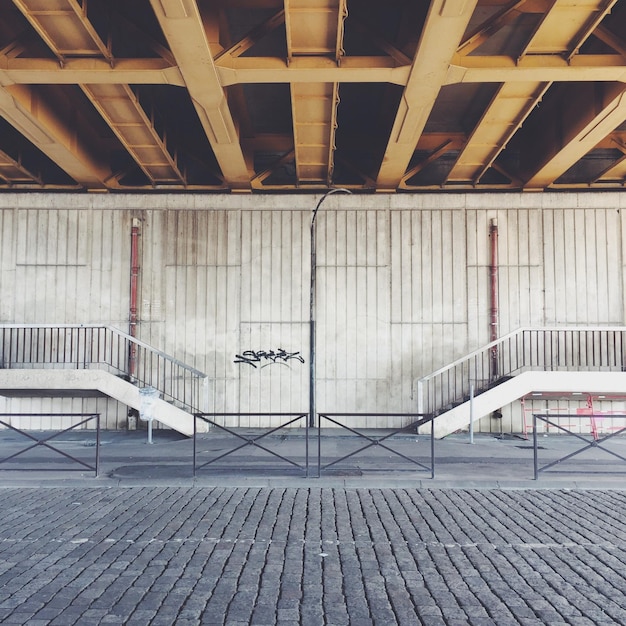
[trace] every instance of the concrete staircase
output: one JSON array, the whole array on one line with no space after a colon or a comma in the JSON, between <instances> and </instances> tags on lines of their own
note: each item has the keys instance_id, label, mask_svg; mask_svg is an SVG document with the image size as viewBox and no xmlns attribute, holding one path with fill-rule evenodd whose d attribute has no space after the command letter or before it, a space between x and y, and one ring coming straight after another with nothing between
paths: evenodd
<instances>
[{"instance_id":1,"label":"concrete staircase","mask_svg":"<svg viewBox=\"0 0 626 626\"><path fill-rule=\"evenodd\" d=\"M134 409L141 410L143 405L140 389L153 388L159 392L159 398L151 402L151 412L155 420L188 436L194 433L194 413L204 409L207 402L207 375L167 354L113 327L93 324L78 325L16 324L0 324L0 395L31 397L46 395L55 397L101 395L108 396ZM198 431L206 430L206 422L198 423Z\"/></svg>"},{"instance_id":2,"label":"concrete staircase","mask_svg":"<svg viewBox=\"0 0 626 626\"><path fill-rule=\"evenodd\" d=\"M565 394L583 391L592 394L624 394L626 390L626 372L570 372L528 371L511 378L492 388L477 395L473 400L474 422L507 405L533 392L540 392L544 393L557 392ZM466 401L438 416L434 421L434 433L436 438L442 438L470 424L470 401Z\"/></svg>"},{"instance_id":3,"label":"concrete staircase","mask_svg":"<svg viewBox=\"0 0 626 626\"><path fill-rule=\"evenodd\" d=\"M72 370L46 369L0 369L0 395L13 396L35 395L63 396L100 395L108 396L138 411L142 408L139 388L117 376L104 371L92 369ZM187 436L192 436L194 432L193 415L161 399L156 399L154 403L154 420ZM202 432L206 427L204 422L198 424L198 430Z\"/></svg>"},{"instance_id":4,"label":"concrete staircase","mask_svg":"<svg viewBox=\"0 0 626 626\"><path fill-rule=\"evenodd\" d=\"M521 328L483 347L416 381L417 411L427 419L432 417L435 436L440 438L468 426L470 422L470 394L474 391L473 418L477 420L533 392L572 394L578 392L602 395L626 395L626 326L613 327L579 327Z\"/></svg>"}]
</instances>

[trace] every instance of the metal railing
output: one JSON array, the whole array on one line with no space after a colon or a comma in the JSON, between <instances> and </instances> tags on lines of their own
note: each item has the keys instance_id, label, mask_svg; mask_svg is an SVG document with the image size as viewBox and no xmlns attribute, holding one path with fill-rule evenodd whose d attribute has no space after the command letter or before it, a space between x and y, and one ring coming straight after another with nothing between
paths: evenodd
<instances>
[{"instance_id":1,"label":"metal railing","mask_svg":"<svg viewBox=\"0 0 626 626\"><path fill-rule=\"evenodd\" d=\"M321 478L322 472L345 471L347 461L359 455L361 462L357 471L426 471L434 478L434 439L432 427L428 452L420 445L418 459L417 436L418 428L430 422L431 417L412 413L318 413L311 427L310 413L195 413L195 419L210 425L212 436L208 439L200 436L194 427L193 458L193 475L204 469L222 471L227 467L260 473L298 471L308 478ZM252 418L279 418L280 424L267 427L248 427L224 426L221 418ZM359 427L355 423L355 419L382 418L402 418L407 424L398 427L378 426ZM349 433L339 445L336 436L343 430ZM220 434L226 435L229 441L215 438ZM233 465L217 465L221 461L230 461ZM199 462L200 455L211 457ZM203 445L207 441L211 442L209 446Z\"/></svg>"},{"instance_id":2,"label":"metal railing","mask_svg":"<svg viewBox=\"0 0 626 626\"><path fill-rule=\"evenodd\" d=\"M199 470L206 468L228 457L235 456L234 462L241 469L245 464L237 455L240 451L253 449L265 459L277 460L309 475L309 426L308 413L195 413L194 418L193 451L193 476ZM218 454L201 464L197 463L198 451L198 443L197 420L204 422L210 426L215 433L215 429L232 436L233 446L224 450L220 449ZM297 426L304 428L304 450L300 450L300 456L293 445L289 445L292 456L288 457L272 449L272 440L282 429L292 429ZM283 421L275 427L247 429L226 426L216 420L229 417L246 418L254 417L265 418L278 418Z\"/></svg>"},{"instance_id":3,"label":"metal railing","mask_svg":"<svg viewBox=\"0 0 626 626\"><path fill-rule=\"evenodd\" d=\"M438 415L468 400L472 384L476 395L519 373L532 370L555 371L626 371L626 327L560 327L556 328L523 328L513 332L426 376L417 381L417 412Z\"/></svg>"},{"instance_id":4,"label":"metal railing","mask_svg":"<svg viewBox=\"0 0 626 626\"><path fill-rule=\"evenodd\" d=\"M434 478L435 465L434 444L434 428L430 429L429 461L423 462L416 457L416 434L420 427L432 421L430 417L420 414L398 413L318 413L317 444L317 477L321 477L321 473L356 456L367 454L370 459L376 458L376 452L384 451L387 461L406 462L404 466L391 464L392 470L408 469L414 471L429 471L430 478ZM324 442L329 439L328 435L322 437L322 426L323 420L354 435L359 446L343 454L325 455ZM363 428L344 422L348 418L367 418L369 417L379 418L400 417L409 421L405 426L394 428ZM378 463L371 465L377 469L389 469L388 465L383 468L383 460L378 458ZM411 438L407 440L396 436L410 434Z\"/></svg>"},{"instance_id":5,"label":"metal railing","mask_svg":"<svg viewBox=\"0 0 626 626\"><path fill-rule=\"evenodd\" d=\"M0 368L14 369L33 368L101 369L122 377L141 387L149 386L159 390L161 397L191 412L202 410L206 405L207 384L208 380L205 374L115 328L101 325L87 325L1 324L0 329Z\"/></svg>"},{"instance_id":6,"label":"metal railing","mask_svg":"<svg viewBox=\"0 0 626 626\"><path fill-rule=\"evenodd\" d=\"M626 432L626 426L620 427L613 432L600 437L584 435L576 432L554 420L564 418L579 420L596 416L592 415L570 414L561 414L557 416L550 414L538 414L533 414L533 440L534 462L534 479L538 480L539 474L569 461L587 451L601 451L612 457L623 464L626 464L626 457L616 451L606 447L606 443L611 439ZM539 465L539 459L538 431L537 424L538 420L582 441L581 447L552 461ZM617 471L604 468L596 461L594 466L600 468L600 472L608 474L625 474L625 470ZM572 470L568 473L585 473L585 469L578 468ZM615 414L611 417L626 418L626 415ZM603 417L599 413L596 417Z\"/></svg>"},{"instance_id":7,"label":"metal railing","mask_svg":"<svg viewBox=\"0 0 626 626\"><path fill-rule=\"evenodd\" d=\"M99 472L100 448L100 413L0 413L0 425L20 434L30 441L34 442L6 457L0 459L0 464L6 463L32 450L40 447L59 455L90 470L94 471L94 475L98 478ZM88 462L73 455L59 447L61 442L49 443L54 439L68 432L84 426L89 422L96 419L95 460L93 466ZM18 428L6 419L20 418L18 417L39 418L45 417L56 418L80 418L79 422L52 434L48 434L40 438L28 431ZM0 469L15 470L15 467L2 467ZM59 469L67 471L74 468L64 467ZM24 471L24 467L20 465L19 470Z\"/></svg>"}]
</instances>

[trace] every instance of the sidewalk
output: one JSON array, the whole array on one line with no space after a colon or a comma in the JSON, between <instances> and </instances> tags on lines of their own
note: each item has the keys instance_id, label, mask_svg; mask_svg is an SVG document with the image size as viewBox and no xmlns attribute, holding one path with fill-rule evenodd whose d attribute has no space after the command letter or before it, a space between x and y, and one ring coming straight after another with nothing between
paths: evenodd
<instances>
[{"instance_id":1,"label":"sidewalk","mask_svg":"<svg viewBox=\"0 0 626 626\"><path fill-rule=\"evenodd\" d=\"M312 431L308 444L308 472L305 430L255 440L258 445L250 445L247 440L258 437L259 432L242 430L240 438L216 431L198 436L196 444L196 473L193 468L194 441L170 430L154 430L152 445L148 443L146 432L103 431L100 436L99 474L41 445L0 464L0 475L5 486L105 485L114 486L163 485L178 486L283 486L467 488L626 488L626 462L615 455L626 458L626 437L614 437L575 455L587 444L575 436L552 434L538 437L538 468L572 454L572 458L542 472L534 479L534 450L532 437L476 435L472 444L467 434L453 435L434 443L434 478L431 478L430 436L401 434L378 445L370 443L381 435L369 433L367 439L338 430L324 431L320 441L320 472L318 466L317 431ZM95 465L96 439L94 431L70 431L50 440L49 444L91 466ZM0 430L0 459L5 459L32 444L31 440L16 432ZM41 440L50 433L31 433ZM336 458L351 455L336 464Z\"/></svg>"}]
</instances>

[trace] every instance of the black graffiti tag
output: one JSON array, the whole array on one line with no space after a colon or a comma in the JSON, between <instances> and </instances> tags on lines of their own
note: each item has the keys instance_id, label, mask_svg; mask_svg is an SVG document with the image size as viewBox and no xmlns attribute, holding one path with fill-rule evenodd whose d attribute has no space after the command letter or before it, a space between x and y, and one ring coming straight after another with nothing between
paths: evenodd
<instances>
[{"instance_id":1,"label":"black graffiti tag","mask_svg":"<svg viewBox=\"0 0 626 626\"><path fill-rule=\"evenodd\" d=\"M272 350L266 351L259 351L247 350L235 355L234 363L243 363L248 364L255 368L258 366L263 367L274 364L287 365L287 361L294 359L304 364L304 359L299 352L288 352L281 348L276 351Z\"/></svg>"}]
</instances>

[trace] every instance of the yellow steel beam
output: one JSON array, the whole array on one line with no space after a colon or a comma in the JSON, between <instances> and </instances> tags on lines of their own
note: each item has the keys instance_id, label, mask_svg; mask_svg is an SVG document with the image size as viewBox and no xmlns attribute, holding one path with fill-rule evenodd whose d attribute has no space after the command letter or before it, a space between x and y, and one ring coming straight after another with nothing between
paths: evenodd
<instances>
[{"instance_id":1,"label":"yellow steel beam","mask_svg":"<svg viewBox=\"0 0 626 626\"><path fill-rule=\"evenodd\" d=\"M291 88L292 112L296 161L296 169L298 182L308 184L314 182L330 183L331 174L336 113L338 98L338 86L334 82L308 85L295 84Z\"/></svg>"},{"instance_id":2,"label":"yellow steel beam","mask_svg":"<svg viewBox=\"0 0 626 626\"><path fill-rule=\"evenodd\" d=\"M342 57L340 65L333 58L318 56L293 57L290 61L276 57L242 57L236 58L226 55L220 57L216 65L221 84L225 86L249 83L285 83L344 82L387 83L405 85L409 75L410 65L400 65L392 57L376 56L366 56Z\"/></svg>"},{"instance_id":3,"label":"yellow steel beam","mask_svg":"<svg viewBox=\"0 0 626 626\"><path fill-rule=\"evenodd\" d=\"M508 82L499 86L495 96L489 104L448 176L448 181L470 181L477 184L543 96L551 83L541 82ZM571 59L574 51L578 50L593 29L614 4L615 0L587 0L573 4L568 0L556 0L545 14L527 43L521 56L550 53Z\"/></svg>"},{"instance_id":4,"label":"yellow steel beam","mask_svg":"<svg viewBox=\"0 0 626 626\"><path fill-rule=\"evenodd\" d=\"M126 83L136 83L131 75L116 74L120 84L80 84L82 89L126 149L146 175L152 184L166 183L185 184L185 177L179 166L176 154L170 147L162 134L157 131L152 113L146 113L132 89ZM61 62L61 67L66 67L65 59L77 57L100 57L111 66L113 59L107 46L101 39L87 15L88 2L79 3L75 0L53 0L42 5L40 0L18 0L19 7L35 29L46 42ZM72 62L68 73L63 72L64 76L77 73L77 64ZM168 62L171 67L173 60L170 56ZM94 64L90 63L86 66L91 69ZM91 79L91 72L85 76ZM140 67L146 67L144 62Z\"/></svg>"},{"instance_id":5,"label":"yellow steel beam","mask_svg":"<svg viewBox=\"0 0 626 626\"><path fill-rule=\"evenodd\" d=\"M250 180L253 174L249 170L239 140L237 128L227 102L226 96L216 69L202 19L195 0L150 0L151 5L180 70L204 130L211 145L225 180L232 190L251 191Z\"/></svg>"},{"instance_id":6,"label":"yellow steel beam","mask_svg":"<svg viewBox=\"0 0 626 626\"><path fill-rule=\"evenodd\" d=\"M88 2L75 0L48 0L44 3L39 0L13 0L15 4L57 57L62 61L69 55L94 56L103 57L112 62L112 56L107 45L100 37L87 17Z\"/></svg>"},{"instance_id":7,"label":"yellow steel beam","mask_svg":"<svg viewBox=\"0 0 626 626\"><path fill-rule=\"evenodd\" d=\"M551 83L536 82L509 81L499 85L497 92L485 111L448 176L448 182L470 182L476 185L543 96ZM558 55L557 59L570 59L570 64L574 54L614 4L616 0L585 0L573 3L569 0L555 0L549 10L544 13L516 63L516 67L535 64L540 56L544 62L552 55ZM561 150L561 159L566 163L568 154L577 154L573 145ZM598 80L598 71L586 72L591 80ZM552 164L552 172L557 171L558 167L555 160ZM460 51L467 53L466 46L461 46ZM577 78L582 71L577 68ZM601 62L606 63L605 57Z\"/></svg>"},{"instance_id":8,"label":"yellow steel beam","mask_svg":"<svg viewBox=\"0 0 626 626\"><path fill-rule=\"evenodd\" d=\"M626 41L625 41L601 25L593 31L593 36L597 38L617 52L626 57Z\"/></svg>"},{"instance_id":9,"label":"yellow steel beam","mask_svg":"<svg viewBox=\"0 0 626 626\"><path fill-rule=\"evenodd\" d=\"M170 146L165 134L157 130L153 112L144 110L135 92L127 85L91 85L81 85L82 89L125 148L153 184L176 183L184 184L186 182L184 173L179 165L175 150Z\"/></svg>"},{"instance_id":10,"label":"yellow steel beam","mask_svg":"<svg viewBox=\"0 0 626 626\"><path fill-rule=\"evenodd\" d=\"M432 0L416 53L377 178L377 188L384 190L395 190L400 183L440 90L445 81L450 61L457 49L475 8L478 0Z\"/></svg>"},{"instance_id":11,"label":"yellow steel beam","mask_svg":"<svg viewBox=\"0 0 626 626\"><path fill-rule=\"evenodd\" d=\"M37 58L13 58L0 56L0 85L25 84L161 84L185 86L179 67L169 61L157 58L145 59L117 59L113 68L107 60L94 58L76 59L67 59L62 66L56 60Z\"/></svg>"},{"instance_id":12,"label":"yellow steel beam","mask_svg":"<svg viewBox=\"0 0 626 626\"><path fill-rule=\"evenodd\" d=\"M452 61L444 84L475 83L539 82L626 82L626 58L621 55L578 55L570 60L554 55L529 55L519 60L506 56L473 56L463 57L457 54Z\"/></svg>"},{"instance_id":13,"label":"yellow steel beam","mask_svg":"<svg viewBox=\"0 0 626 626\"><path fill-rule=\"evenodd\" d=\"M448 176L448 181L467 181L476 184L491 166L497 157L520 127L549 87L550 83L508 83L500 86L494 97L484 112L479 122L471 134L466 145L454 165Z\"/></svg>"},{"instance_id":14,"label":"yellow steel beam","mask_svg":"<svg viewBox=\"0 0 626 626\"><path fill-rule=\"evenodd\" d=\"M223 86L251 83L280 83L349 82L407 84L410 71L410 65L400 65L392 57L343 57L339 67L334 60L324 57L293 58L291 62L275 57L231 57L222 55L217 63L216 72ZM517 62L510 57L502 56L463 57L455 56L443 84L473 83L536 82L626 82L626 57L621 55L579 55L570 61L551 55L531 55ZM164 59L118 59L113 67L104 59L69 59L61 66L56 60L37 58L12 58L0 56L0 85L23 84L158 84L185 86L185 80L179 67Z\"/></svg>"},{"instance_id":15,"label":"yellow steel beam","mask_svg":"<svg viewBox=\"0 0 626 626\"><path fill-rule=\"evenodd\" d=\"M466 56L478 48L484 43L496 32L506 25L518 18L520 14L520 10L529 0L515 0L504 7L467 37L459 47L457 52L462 55Z\"/></svg>"},{"instance_id":16,"label":"yellow steel beam","mask_svg":"<svg viewBox=\"0 0 626 626\"><path fill-rule=\"evenodd\" d=\"M228 55L232 57L239 57L247 51L270 32L285 23L285 11L281 10L272 16L267 20L254 28L238 41L225 50L215 55L214 59L216 63L220 57L224 55Z\"/></svg>"},{"instance_id":17,"label":"yellow steel beam","mask_svg":"<svg viewBox=\"0 0 626 626\"><path fill-rule=\"evenodd\" d=\"M331 184L334 159L336 116L338 101L338 83L321 80L305 84L297 83L291 84L291 97L296 169L298 184ZM285 19L289 65L311 55L324 55L337 66L340 62L343 52L343 23L347 13L346 0L285 0Z\"/></svg>"},{"instance_id":18,"label":"yellow steel beam","mask_svg":"<svg viewBox=\"0 0 626 626\"><path fill-rule=\"evenodd\" d=\"M543 113L545 118L541 126L541 132L527 138L525 148L521 157L521 170L525 181L524 189L542 189L549 186L616 128L626 120L626 91L624 85L616 83L595 85L582 84L576 87L575 92L569 93L561 99L558 107L555 103L552 110Z\"/></svg>"},{"instance_id":19,"label":"yellow steel beam","mask_svg":"<svg viewBox=\"0 0 626 626\"><path fill-rule=\"evenodd\" d=\"M15 159L4 151L0 151L0 178L4 179L9 185L18 184L31 184L36 183L39 185L43 185L41 178L24 166L19 157Z\"/></svg>"},{"instance_id":20,"label":"yellow steel beam","mask_svg":"<svg viewBox=\"0 0 626 626\"><path fill-rule=\"evenodd\" d=\"M85 127L73 120L65 119L42 98L28 86L0 87L0 115L5 119L77 182L87 188L105 188L105 181L113 175L106 162L106 156L102 154L98 139Z\"/></svg>"},{"instance_id":21,"label":"yellow steel beam","mask_svg":"<svg viewBox=\"0 0 626 626\"><path fill-rule=\"evenodd\" d=\"M569 59L573 57L580 47L603 18L618 0L556 0L548 12L544 15L519 57L529 54L557 54Z\"/></svg>"},{"instance_id":22,"label":"yellow steel beam","mask_svg":"<svg viewBox=\"0 0 626 626\"><path fill-rule=\"evenodd\" d=\"M343 39L341 31L345 9L346 0L285 0L285 17L287 41L287 54L289 58L306 55L328 55L336 60L341 54L341 43Z\"/></svg>"}]
</instances>

